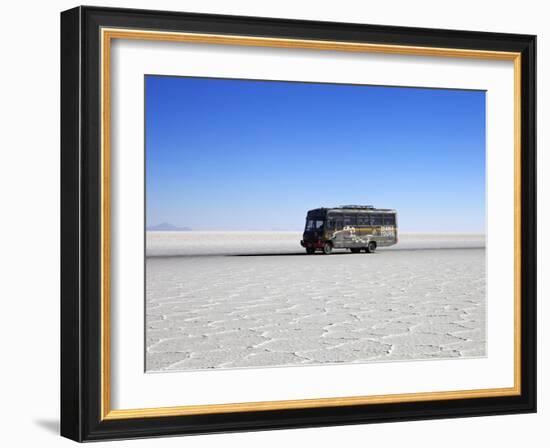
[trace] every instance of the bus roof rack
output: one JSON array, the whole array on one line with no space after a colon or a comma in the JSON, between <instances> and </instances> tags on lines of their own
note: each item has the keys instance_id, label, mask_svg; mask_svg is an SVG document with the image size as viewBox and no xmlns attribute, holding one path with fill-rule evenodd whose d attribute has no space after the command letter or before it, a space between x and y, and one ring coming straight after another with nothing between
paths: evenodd
<instances>
[{"instance_id":1,"label":"bus roof rack","mask_svg":"<svg viewBox=\"0 0 550 448\"><path fill-rule=\"evenodd\" d=\"M372 205L342 205L338 208L353 209L374 209L374 206Z\"/></svg>"}]
</instances>

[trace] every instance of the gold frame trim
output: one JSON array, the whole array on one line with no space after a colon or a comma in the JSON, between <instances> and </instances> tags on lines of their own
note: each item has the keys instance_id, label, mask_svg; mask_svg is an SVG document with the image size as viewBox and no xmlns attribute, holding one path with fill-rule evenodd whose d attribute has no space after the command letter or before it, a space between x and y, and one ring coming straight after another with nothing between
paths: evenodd
<instances>
[{"instance_id":1,"label":"gold frame trim","mask_svg":"<svg viewBox=\"0 0 550 448\"><path fill-rule=\"evenodd\" d=\"M300 409L308 408L439 400L513 396L521 394L521 193L521 53L462 49L344 42L205 34L148 31L129 29L101 28L101 198L101 352L101 420L160 417L271 410ZM110 322L110 121L110 51L112 39L123 39L266 47L392 54L422 56L468 58L477 59L506 60L514 62L514 281L514 387L504 388L361 396L254 402L131 409L111 409Z\"/></svg>"}]
</instances>

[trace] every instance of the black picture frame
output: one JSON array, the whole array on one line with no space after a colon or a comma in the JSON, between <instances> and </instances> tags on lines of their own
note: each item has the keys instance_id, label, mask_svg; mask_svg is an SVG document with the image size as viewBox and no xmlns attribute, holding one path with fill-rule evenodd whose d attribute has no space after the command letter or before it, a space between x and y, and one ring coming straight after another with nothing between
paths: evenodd
<instances>
[{"instance_id":1,"label":"black picture frame","mask_svg":"<svg viewBox=\"0 0 550 448\"><path fill-rule=\"evenodd\" d=\"M61 13L61 424L61 436L80 441L291 428L536 412L536 56L536 36L526 35L292 20L92 7L78 7ZM398 403L317 407L310 408L113 419L102 419L101 336L101 140L100 100L101 96L100 31L104 27L323 41L366 43L521 53L521 230L521 356L519 366L521 373L521 393L511 396L451 399Z\"/></svg>"}]
</instances>

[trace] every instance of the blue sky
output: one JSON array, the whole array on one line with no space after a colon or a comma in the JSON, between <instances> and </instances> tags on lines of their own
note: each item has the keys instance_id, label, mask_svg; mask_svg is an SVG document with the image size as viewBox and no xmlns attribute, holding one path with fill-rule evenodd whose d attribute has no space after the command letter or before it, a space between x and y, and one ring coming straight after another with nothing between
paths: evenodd
<instances>
[{"instance_id":1,"label":"blue sky","mask_svg":"<svg viewBox=\"0 0 550 448\"><path fill-rule=\"evenodd\" d=\"M198 230L302 230L308 209L346 204L371 204L377 207L397 209L401 231L432 232L485 232L485 91L476 91L305 83L150 76L146 78L146 212L147 226L165 222Z\"/></svg>"}]
</instances>

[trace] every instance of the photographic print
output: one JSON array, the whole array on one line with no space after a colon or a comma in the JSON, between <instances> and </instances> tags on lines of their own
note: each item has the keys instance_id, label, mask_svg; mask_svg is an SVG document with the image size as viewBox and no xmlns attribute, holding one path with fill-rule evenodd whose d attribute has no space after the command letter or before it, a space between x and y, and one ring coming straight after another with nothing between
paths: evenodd
<instances>
[{"instance_id":1,"label":"photographic print","mask_svg":"<svg viewBox=\"0 0 550 448\"><path fill-rule=\"evenodd\" d=\"M486 91L451 89L146 75L145 80L145 309L145 372L275 367L483 357L487 356L485 240L486 222Z\"/></svg>"},{"instance_id":2,"label":"photographic print","mask_svg":"<svg viewBox=\"0 0 550 448\"><path fill-rule=\"evenodd\" d=\"M536 412L536 36L499 33L89 7L82 6L61 13L61 435L77 441L136 438Z\"/></svg>"}]
</instances>

